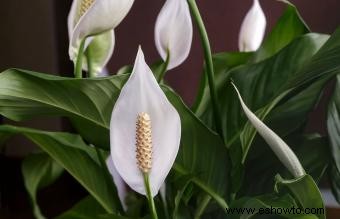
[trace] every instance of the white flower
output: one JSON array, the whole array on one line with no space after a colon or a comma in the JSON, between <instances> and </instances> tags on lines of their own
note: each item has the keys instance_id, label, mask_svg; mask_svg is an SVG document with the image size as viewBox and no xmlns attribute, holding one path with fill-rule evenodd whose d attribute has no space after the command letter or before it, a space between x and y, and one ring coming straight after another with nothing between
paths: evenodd
<instances>
[{"instance_id":1,"label":"white flower","mask_svg":"<svg viewBox=\"0 0 340 219\"><path fill-rule=\"evenodd\" d=\"M254 51L256 51L260 46L262 42L264 36L266 25L266 19L258 0L254 0L253 4L251 8L246 15L241 26L240 32L239 35L239 50L243 52Z\"/></svg>"},{"instance_id":2,"label":"white flower","mask_svg":"<svg viewBox=\"0 0 340 219\"><path fill-rule=\"evenodd\" d=\"M188 57L190 50L192 41L193 31L192 23L189 9L188 4L185 0L167 0L165 3L158 16L155 27L155 41L156 47L160 55L164 61L167 59L167 53L170 52L170 58L168 66L168 70L174 68L181 64Z\"/></svg>"},{"instance_id":3,"label":"white flower","mask_svg":"<svg viewBox=\"0 0 340 219\"><path fill-rule=\"evenodd\" d=\"M124 210L127 210L126 199L128 193L128 189L127 186L123 180L118 173L113 163L111 156L109 156L106 161L106 164L110 173L112 176L114 183L116 186L119 198L121 203Z\"/></svg>"},{"instance_id":4,"label":"white flower","mask_svg":"<svg viewBox=\"0 0 340 219\"><path fill-rule=\"evenodd\" d=\"M89 37L86 41L85 48L87 48L91 43L92 50L96 52L92 57L98 60L92 60L94 64L94 68L98 73L109 59L112 54L114 46L114 34L113 30L123 19L129 11L134 1L135 0L74 0L69 14L68 21L69 36L70 38L69 53L70 59L74 61L77 57L79 48L82 41ZM87 70L86 65L85 68Z\"/></svg>"},{"instance_id":5,"label":"white flower","mask_svg":"<svg viewBox=\"0 0 340 219\"><path fill-rule=\"evenodd\" d=\"M295 178L305 175L305 171L297 157L287 144L275 133L262 122L261 120L257 118L255 114L250 111L243 101L241 96L236 86L232 83L237 93L242 107L246 115L251 123L268 144L279 159L283 164L291 173Z\"/></svg>"},{"instance_id":6,"label":"white flower","mask_svg":"<svg viewBox=\"0 0 340 219\"><path fill-rule=\"evenodd\" d=\"M122 89L114 107L111 118L110 131L111 154L115 167L120 175L130 188L144 195L146 194L142 170L148 172L152 197L155 196L158 192L170 170L174 162L179 149L181 130L181 124L179 114L169 101L159 86L152 72L149 67L145 62L142 50L139 48L137 56L131 76ZM140 153L145 153L148 157L143 166L143 158ZM141 145L147 148L137 148ZM146 136L139 131L146 132ZM141 126L142 122L146 127ZM137 137L138 143L136 141Z\"/></svg>"}]
</instances>

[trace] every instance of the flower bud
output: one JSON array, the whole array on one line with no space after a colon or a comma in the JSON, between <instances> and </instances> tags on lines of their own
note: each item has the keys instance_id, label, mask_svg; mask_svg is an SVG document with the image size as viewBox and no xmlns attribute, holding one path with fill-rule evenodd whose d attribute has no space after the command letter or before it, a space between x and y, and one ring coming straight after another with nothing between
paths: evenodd
<instances>
[{"instance_id":1,"label":"flower bud","mask_svg":"<svg viewBox=\"0 0 340 219\"><path fill-rule=\"evenodd\" d=\"M254 0L253 4L251 8L246 15L241 26L240 32L239 35L239 50L243 52L245 52L256 51L260 46L262 42L264 36L266 25L266 19L258 0Z\"/></svg>"},{"instance_id":2,"label":"flower bud","mask_svg":"<svg viewBox=\"0 0 340 219\"><path fill-rule=\"evenodd\" d=\"M156 47L160 55L165 62L168 54L170 55L169 60L168 69L172 69L183 63L188 56L190 51L192 42L193 30L189 7L186 0L167 0L165 3L158 16L155 27L155 41Z\"/></svg>"}]
</instances>

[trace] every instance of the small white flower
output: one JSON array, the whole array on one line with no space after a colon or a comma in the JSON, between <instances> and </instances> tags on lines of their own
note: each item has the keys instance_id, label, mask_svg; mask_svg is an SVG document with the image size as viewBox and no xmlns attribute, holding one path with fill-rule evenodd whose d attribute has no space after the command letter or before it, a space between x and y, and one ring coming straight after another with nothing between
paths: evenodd
<instances>
[{"instance_id":1,"label":"small white flower","mask_svg":"<svg viewBox=\"0 0 340 219\"><path fill-rule=\"evenodd\" d=\"M276 155L286 168L290 171L293 176L297 178L305 175L305 171L297 157L291 149L280 137L264 124L261 120L257 118L255 114L250 111L243 101L241 96L236 86L232 82L232 84L235 89L237 93L242 107L248 119L258 132L268 144Z\"/></svg>"},{"instance_id":2,"label":"small white flower","mask_svg":"<svg viewBox=\"0 0 340 219\"><path fill-rule=\"evenodd\" d=\"M78 52L81 42L86 39L85 47L97 53L91 56L96 60L92 60L94 70L98 73L108 61L112 54L114 46L114 34L113 30L123 19L129 11L134 1L135 0L74 0L72 4L68 19L68 28L70 40L69 51L70 59L74 61L77 58ZM87 70L87 66L85 64L83 69ZM92 48L88 48L89 44Z\"/></svg>"},{"instance_id":3,"label":"small white flower","mask_svg":"<svg viewBox=\"0 0 340 219\"><path fill-rule=\"evenodd\" d=\"M254 0L253 4L251 8L246 15L241 26L240 32L239 35L239 50L243 52L256 51L260 46L262 42L264 36L266 25L266 19L259 2L259 0Z\"/></svg>"},{"instance_id":4,"label":"small white flower","mask_svg":"<svg viewBox=\"0 0 340 219\"><path fill-rule=\"evenodd\" d=\"M182 63L188 57L191 47L193 33L193 29L192 24L188 3L184 0L167 0L165 3L158 16L155 27L155 41L156 47L161 57L165 61L167 57L168 51L170 55L169 65L168 63L168 70L176 67Z\"/></svg>"},{"instance_id":5,"label":"small white flower","mask_svg":"<svg viewBox=\"0 0 340 219\"><path fill-rule=\"evenodd\" d=\"M169 101L158 84L150 68L145 62L142 50L139 48L137 56L131 76L122 89L114 107L111 118L110 129L110 133L111 155L115 166L119 174L132 190L145 195L146 193L144 184L143 173L147 172L149 176L150 185L152 196L157 194L172 166L178 153L181 133L181 124L179 114Z\"/></svg>"}]
</instances>

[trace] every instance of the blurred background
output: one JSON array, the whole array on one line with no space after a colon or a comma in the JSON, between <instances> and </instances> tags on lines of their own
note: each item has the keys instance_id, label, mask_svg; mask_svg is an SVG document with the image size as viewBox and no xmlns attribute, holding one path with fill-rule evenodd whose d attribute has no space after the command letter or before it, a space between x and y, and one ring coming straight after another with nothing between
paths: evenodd
<instances>
[{"instance_id":1,"label":"blurred background","mask_svg":"<svg viewBox=\"0 0 340 219\"><path fill-rule=\"evenodd\" d=\"M68 39L66 21L72 0L36 0L32 1L16 0L6 1L2 0L0 4L0 71L13 67L26 69L63 76L73 76L73 65L68 58ZM116 45L114 54L108 66L109 71L113 74L123 65L132 64L135 58L138 45L142 45L148 63L152 63L160 59L155 47L153 38L154 24L157 16L164 2L159 0L136 0L130 12L116 30ZM22 182L20 165L23 157L35 149L33 145L22 139L18 138L11 141L0 156L0 218L13 218L27 219L32 218L30 207ZM210 37L213 52L232 51L237 50L238 32L242 21L253 0L197 0ZM166 80L183 98L188 105L192 104L195 96L201 75L203 60L202 51L196 29L190 56L180 67L174 69L167 73ZM298 8L302 16L313 32L332 33L340 25L340 0L291 0ZM45 215L52 217L71 206L78 200L86 194L81 188L69 175L65 174L53 185L40 192L38 198ZM284 4L274 0L261 0L260 2L266 15L268 24L267 31L271 29L284 9ZM24 125L49 130L62 130L69 129L67 121L60 119L26 121ZM322 105L312 114L309 129L325 133L325 127L319 123L325 120L325 111L323 105L327 104L327 96ZM332 218L331 214L335 214L336 210L329 210L329 218ZM3 122L9 123L10 121L3 120Z\"/></svg>"}]
</instances>

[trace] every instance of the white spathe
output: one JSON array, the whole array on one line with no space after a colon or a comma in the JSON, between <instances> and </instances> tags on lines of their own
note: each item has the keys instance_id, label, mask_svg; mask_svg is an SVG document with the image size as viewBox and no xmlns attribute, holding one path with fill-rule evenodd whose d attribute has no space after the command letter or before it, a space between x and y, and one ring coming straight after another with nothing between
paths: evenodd
<instances>
[{"instance_id":1,"label":"white spathe","mask_svg":"<svg viewBox=\"0 0 340 219\"><path fill-rule=\"evenodd\" d=\"M152 167L149 173L150 184L152 196L155 196L158 192L170 170L176 158L179 148L181 132L181 123L179 114L169 101L158 84L150 68L145 62L142 50L139 48L137 56L131 76L122 89L114 107L112 112L110 126L110 136L111 154L115 167L120 175L130 188L141 194L146 195L144 184L143 175L137 165L136 152L136 126L137 116L143 112L148 113L151 119L152 133L152 144L153 148L152 159Z\"/></svg>"},{"instance_id":2,"label":"white spathe","mask_svg":"<svg viewBox=\"0 0 340 219\"><path fill-rule=\"evenodd\" d=\"M112 176L114 183L116 186L117 192L121 203L124 210L127 210L126 199L128 193L128 189L127 186L121 177L118 173L113 163L111 156L109 156L106 161L106 164L109 171Z\"/></svg>"},{"instance_id":3,"label":"white spathe","mask_svg":"<svg viewBox=\"0 0 340 219\"><path fill-rule=\"evenodd\" d=\"M167 53L169 50L170 58L168 66L168 70L176 67L185 61L189 54L191 48L193 32L193 28L188 4L186 0L167 0L164 5L159 14L156 21L155 28L155 41L156 47L160 55L164 61L167 59Z\"/></svg>"},{"instance_id":4,"label":"white spathe","mask_svg":"<svg viewBox=\"0 0 340 219\"><path fill-rule=\"evenodd\" d=\"M113 30L123 19L127 14L132 6L134 0L94 0L90 7L81 15L81 7L82 1L90 1L88 0L74 0L72 4L68 19L68 28L70 41L69 46L69 53L70 59L74 61L77 57L79 48L81 43L85 38L90 37L85 44L85 49L90 45L91 41L95 41L96 47L100 47L101 53L100 61L95 60L94 64L101 67L105 65L112 54L114 46L114 34ZM100 40L96 39L97 37L106 38ZM97 73L101 71L97 69Z\"/></svg>"},{"instance_id":5,"label":"white spathe","mask_svg":"<svg viewBox=\"0 0 340 219\"><path fill-rule=\"evenodd\" d=\"M259 0L254 0L252 7L250 9L246 15L243 21L240 29L239 38L239 50L243 52L245 52L256 51L260 46L263 40L264 35L266 27L266 19L262 9L260 5Z\"/></svg>"},{"instance_id":6,"label":"white spathe","mask_svg":"<svg viewBox=\"0 0 340 219\"><path fill-rule=\"evenodd\" d=\"M251 123L271 148L278 158L282 163L290 172L293 176L297 178L305 175L305 171L300 162L295 154L287 144L275 133L260 120L256 116L245 104L236 86L232 83L233 86L236 91L242 107L244 112Z\"/></svg>"}]
</instances>

